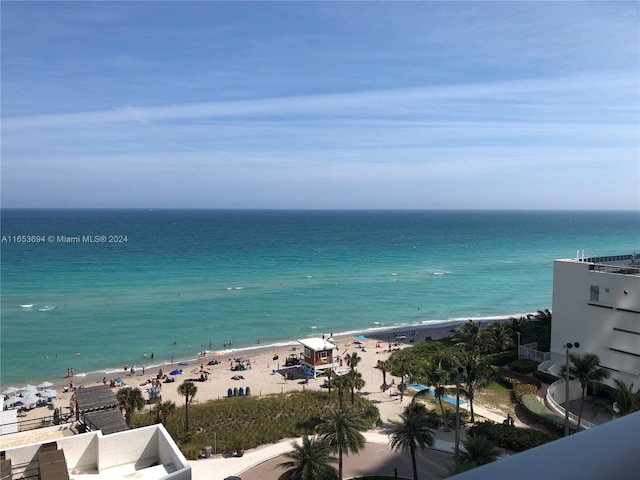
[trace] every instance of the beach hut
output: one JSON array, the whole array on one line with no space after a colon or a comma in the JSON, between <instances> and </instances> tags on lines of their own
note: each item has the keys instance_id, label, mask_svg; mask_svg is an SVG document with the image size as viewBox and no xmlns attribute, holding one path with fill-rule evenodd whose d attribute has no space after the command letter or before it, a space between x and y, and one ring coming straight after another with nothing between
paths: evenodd
<instances>
[{"instance_id":1,"label":"beach hut","mask_svg":"<svg viewBox=\"0 0 640 480\"><path fill-rule=\"evenodd\" d=\"M303 353L301 361L301 365L304 370L311 373L314 378L328 369L332 369L339 366L339 361L337 357L337 348L335 343L319 338L309 338L298 341L303 347Z\"/></svg>"}]
</instances>

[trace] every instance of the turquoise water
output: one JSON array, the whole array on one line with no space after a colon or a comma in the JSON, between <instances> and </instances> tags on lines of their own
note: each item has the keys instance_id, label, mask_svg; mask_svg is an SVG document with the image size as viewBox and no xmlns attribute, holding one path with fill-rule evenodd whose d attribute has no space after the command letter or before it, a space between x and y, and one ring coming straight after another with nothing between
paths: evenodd
<instances>
[{"instance_id":1,"label":"turquoise water","mask_svg":"<svg viewBox=\"0 0 640 480\"><path fill-rule=\"evenodd\" d=\"M124 363L150 366L173 358L193 358L201 349L221 350L231 339L233 348L275 344L325 332L364 331L371 328L458 319L506 316L551 307L553 259L575 257L577 249L589 256L640 252L640 214L631 212L392 211L29 210L2 210L1 291L1 382L2 386L64 375L69 367L77 373L120 369ZM113 236L120 243L61 243L56 238L60 236ZM15 243L11 238L21 235L39 235L46 240L41 243Z\"/></svg>"},{"instance_id":2,"label":"turquoise water","mask_svg":"<svg viewBox=\"0 0 640 480\"><path fill-rule=\"evenodd\" d=\"M412 388L418 392L424 391L426 390L429 395L435 397L435 391L432 389L422 385L418 384L413 383L407 385ZM456 406L456 398L448 395L442 395L442 400L452 404ZM468 404L464 401L460 401L460 407L466 408Z\"/></svg>"}]
</instances>

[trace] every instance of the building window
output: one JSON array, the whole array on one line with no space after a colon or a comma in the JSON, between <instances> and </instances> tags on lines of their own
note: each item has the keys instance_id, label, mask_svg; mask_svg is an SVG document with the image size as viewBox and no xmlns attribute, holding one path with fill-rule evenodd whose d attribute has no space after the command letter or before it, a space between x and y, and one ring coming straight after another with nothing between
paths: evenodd
<instances>
[{"instance_id":1,"label":"building window","mask_svg":"<svg viewBox=\"0 0 640 480\"><path fill-rule=\"evenodd\" d=\"M304 355L306 358L310 358L311 356L311 351L307 348L305 348L304 351Z\"/></svg>"},{"instance_id":2,"label":"building window","mask_svg":"<svg viewBox=\"0 0 640 480\"><path fill-rule=\"evenodd\" d=\"M590 288L590 301L593 302L598 302L599 300L599 286L597 285L591 285Z\"/></svg>"}]
</instances>

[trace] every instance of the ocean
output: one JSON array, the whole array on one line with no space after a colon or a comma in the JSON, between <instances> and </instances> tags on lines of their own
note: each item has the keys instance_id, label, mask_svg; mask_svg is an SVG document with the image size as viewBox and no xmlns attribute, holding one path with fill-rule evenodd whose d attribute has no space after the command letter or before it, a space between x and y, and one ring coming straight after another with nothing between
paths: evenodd
<instances>
[{"instance_id":1,"label":"ocean","mask_svg":"<svg viewBox=\"0 0 640 480\"><path fill-rule=\"evenodd\" d=\"M121 371L123 364L151 367L171 360L193 359L202 350L215 351L273 345L274 350L286 342L323 333L366 332L370 329L466 319L499 318L551 308L553 259L575 257L577 251L590 257L640 252L640 212L536 211L311 211L187 210L1 210L0 384L3 388L65 375L70 367L76 374Z\"/></svg>"}]
</instances>

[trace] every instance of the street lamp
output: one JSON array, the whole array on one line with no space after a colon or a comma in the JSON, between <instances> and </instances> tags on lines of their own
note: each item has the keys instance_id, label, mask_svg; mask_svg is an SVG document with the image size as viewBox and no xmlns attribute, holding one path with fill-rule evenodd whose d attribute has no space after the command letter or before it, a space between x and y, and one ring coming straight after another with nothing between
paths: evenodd
<instances>
[{"instance_id":1,"label":"street lamp","mask_svg":"<svg viewBox=\"0 0 640 480\"><path fill-rule=\"evenodd\" d=\"M568 343L564 345L566 358L565 361L565 408L564 431L564 436L569 436L569 352L574 346L576 349L580 347L580 345L577 341L573 343Z\"/></svg>"}]
</instances>

